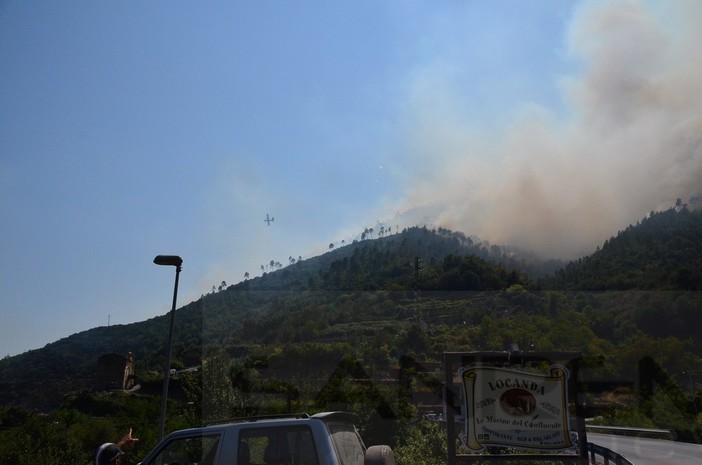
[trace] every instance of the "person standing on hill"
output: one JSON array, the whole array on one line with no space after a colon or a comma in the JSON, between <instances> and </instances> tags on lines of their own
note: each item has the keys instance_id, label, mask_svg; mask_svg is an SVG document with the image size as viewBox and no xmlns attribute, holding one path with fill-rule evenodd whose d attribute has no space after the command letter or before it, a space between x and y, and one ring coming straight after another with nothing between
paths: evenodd
<instances>
[{"instance_id":1,"label":"person standing on hill","mask_svg":"<svg viewBox=\"0 0 702 465\"><path fill-rule=\"evenodd\" d=\"M126 361L124 370L123 381L123 390L130 390L134 385L135 371L135 367L134 358L132 352L129 352Z\"/></svg>"}]
</instances>

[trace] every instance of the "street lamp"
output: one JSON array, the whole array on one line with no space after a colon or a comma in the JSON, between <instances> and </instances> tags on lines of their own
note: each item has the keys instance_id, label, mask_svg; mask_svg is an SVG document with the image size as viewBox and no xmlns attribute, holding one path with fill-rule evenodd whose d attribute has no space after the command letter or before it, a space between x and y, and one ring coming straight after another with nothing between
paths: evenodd
<instances>
[{"instance_id":1,"label":"street lamp","mask_svg":"<svg viewBox=\"0 0 702 465\"><path fill-rule=\"evenodd\" d=\"M176 267L175 283L172 304L168 342L167 359L164 372L163 388L161 402L161 412L159 430L159 441L163 438L164 434L167 402L171 360L174 331L176 303L179 278L179 274L181 270L181 266L183 261L181 257L173 255L159 255L154 258L153 262L158 265L172 266Z\"/></svg>"}]
</instances>

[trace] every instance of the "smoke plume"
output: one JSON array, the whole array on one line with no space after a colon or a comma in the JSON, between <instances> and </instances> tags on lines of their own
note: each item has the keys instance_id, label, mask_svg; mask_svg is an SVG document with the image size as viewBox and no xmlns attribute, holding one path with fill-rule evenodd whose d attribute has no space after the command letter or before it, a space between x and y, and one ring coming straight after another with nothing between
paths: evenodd
<instances>
[{"instance_id":1,"label":"smoke plume","mask_svg":"<svg viewBox=\"0 0 702 465\"><path fill-rule=\"evenodd\" d=\"M431 105L416 105L416 116L410 126L411 145L422 161L421 174L414 178L394 221L404 224L429 224L476 235L493 243L508 244L534 251L547 258L569 259L589 253L609 237L653 211L670 208L678 197L685 200L700 192L702 173L702 60L698 51L702 40L702 2L667 2L658 10L640 1L588 3L575 11L565 40L570 58L577 62L577 72L558 80L566 111L526 103L508 123L492 127L481 126L463 116L452 104L452 89L432 88ZM414 90L418 95L430 87L418 80Z\"/></svg>"}]
</instances>

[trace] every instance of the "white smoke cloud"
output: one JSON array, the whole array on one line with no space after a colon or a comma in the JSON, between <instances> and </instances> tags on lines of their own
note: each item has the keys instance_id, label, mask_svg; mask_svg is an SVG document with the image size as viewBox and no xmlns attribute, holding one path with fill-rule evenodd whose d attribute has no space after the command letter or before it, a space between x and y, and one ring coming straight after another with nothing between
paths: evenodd
<instances>
[{"instance_id":1,"label":"white smoke cloud","mask_svg":"<svg viewBox=\"0 0 702 465\"><path fill-rule=\"evenodd\" d=\"M697 48L702 41L702 2L665 2L665 6L637 1L587 2L575 12L566 40L570 56L579 62L579 73L559 80L566 111L525 103L506 126L490 128L482 127L462 116L451 95L459 90L442 84L441 71L430 67L417 75L411 98L414 110L410 128L412 151L422 165L398 210L403 224L427 223L473 234L493 242L520 246L549 257L570 259L593 251L598 244L651 211L671 207L678 196L685 199L700 192L702 173L702 62Z\"/></svg>"}]
</instances>

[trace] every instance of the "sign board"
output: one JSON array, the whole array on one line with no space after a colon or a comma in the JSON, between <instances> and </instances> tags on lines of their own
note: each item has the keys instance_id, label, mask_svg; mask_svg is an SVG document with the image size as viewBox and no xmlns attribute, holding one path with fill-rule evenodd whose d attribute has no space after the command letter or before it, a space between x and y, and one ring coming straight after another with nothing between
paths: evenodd
<instances>
[{"instance_id":1,"label":"sign board","mask_svg":"<svg viewBox=\"0 0 702 465\"><path fill-rule=\"evenodd\" d=\"M464 445L472 451L479 451L488 446L502 446L522 449L549 450L563 450L573 446L570 433L568 413L568 369L562 366L552 365L548 373L528 372L505 368L481 366L459 368L458 373L462 382L463 392L466 405L465 428L460 437Z\"/></svg>"},{"instance_id":2,"label":"sign board","mask_svg":"<svg viewBox=\"0 0 702 465\"><path fill-rule=\"evenodd\" d=\"M444 415L447 431L447 465L461 465L465 463L485 463L514 460L526 462L537 460L581 465L587 462L587 437L585 429L585 411L583 403L581 373L582 355L578 352L559 352L512 351L508 352L444 352Z\"/></svg>"}]
</instances>

